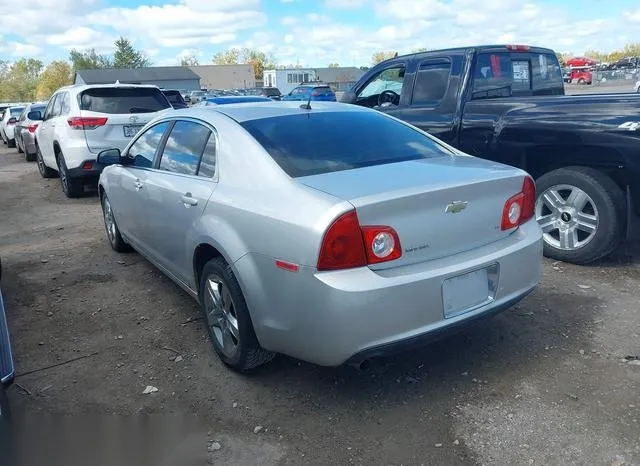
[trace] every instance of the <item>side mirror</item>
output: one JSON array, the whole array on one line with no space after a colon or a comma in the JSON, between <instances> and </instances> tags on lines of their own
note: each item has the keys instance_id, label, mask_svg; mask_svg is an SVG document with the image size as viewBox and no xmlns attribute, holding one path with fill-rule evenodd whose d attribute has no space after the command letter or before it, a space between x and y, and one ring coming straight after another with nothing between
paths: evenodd
<instances>
[{"instance_id":1,"label":"side mirror","mask_svg":"<svg viewBox=\"0 0 640 466\"><path fill-rule=\"evenodd\" d=\"M7 123L10 124L15 124L17 122L17 118L15 117L11 117L8 121Z\"/></svg>"},{"instance_id":2,"label":"side mirror","mask_svg":"<svg viewBox=\"0 0 640 466\"><path fill-rule=\"evenodd\" d=\"M43 119L40 111L30 111L29 113L28 111L27 117L29 120L36 121L40 121Z\"/></svg>"},{"instance_id":3,"label":"side mirror","mask_svg":"<svg viewBox=\"0 0 640 466\"><path fill-rule=\"evenodd\" d=\"M350 91L345 91L347 92L344 92L339 102L351 104L355 103L356 99L356 95L354 92Z\"/></svg>"},{"instance_id":4,"label":"side mirror","mask_svg":"<svg viewBox=\"0 0 640 466\"><path fill-rule=\"evenodd\" d=\"M97 157L97 162L103 165L112 165L121 163L122 157L119 149L115 148L111 149L107 149L100 152Z\"/></svg>"}]
</instances>

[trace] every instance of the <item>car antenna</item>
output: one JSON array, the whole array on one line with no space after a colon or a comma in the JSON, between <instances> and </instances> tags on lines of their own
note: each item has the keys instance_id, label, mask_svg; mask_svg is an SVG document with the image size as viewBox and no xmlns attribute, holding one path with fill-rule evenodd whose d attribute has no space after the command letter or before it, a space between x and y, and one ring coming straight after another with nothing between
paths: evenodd
<instances>
[{"instance_id":1,"label":"car antenna","mask_svg":"<svg viewBox=\"0 0 640 466\"><path fill-rule=\"evenodd\" d=\"M312 108L310 104L312 95L312 93L310 93L307 102L301 105L300 104L300 108L304 109L311 110Z\"/></svg>"}]
</instances>

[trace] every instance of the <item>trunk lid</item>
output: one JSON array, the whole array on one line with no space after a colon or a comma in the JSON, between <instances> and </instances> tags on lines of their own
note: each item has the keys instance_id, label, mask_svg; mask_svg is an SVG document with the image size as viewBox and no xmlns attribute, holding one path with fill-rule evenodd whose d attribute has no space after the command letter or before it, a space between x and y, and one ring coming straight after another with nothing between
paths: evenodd
<instances>
[{"instance_id":1,"label":"trunk lid","mask_svg":"<svg viewBox=\"0 0 640 466\"><path fill-rule=\"evenodd\" d=\"M361 225L385 225L394 228L398 234L402 249L402 258L385 263L372 265L371 269L383 269L436 259L476 248L499 240L509 235L510 231L501 231L501 220L505 201L521 191L525 174L521 170L471 157L458 156L454 157L439 157L328 173L298 178L298 182L350 202L355 207Z\"/></svg>"}]
</instances>

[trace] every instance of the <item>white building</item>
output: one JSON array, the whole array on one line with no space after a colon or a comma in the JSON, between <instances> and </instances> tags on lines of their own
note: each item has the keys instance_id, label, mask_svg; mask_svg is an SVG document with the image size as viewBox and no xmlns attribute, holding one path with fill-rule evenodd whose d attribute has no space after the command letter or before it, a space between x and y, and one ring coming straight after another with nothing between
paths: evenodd
<instances>
[{"instance_id":1,"label":"white building","mask_svg":"<svg viewBox=\"0 0 640 466\"><path fill-rule=\"evenodd\" d=\"M318 80L316 72L312 69L299 69L287 69L265 70L263 74L263 82L264 87L277 87L283 95L288 93L300 84L319 81Z\"/></svg>"}]
</instances>

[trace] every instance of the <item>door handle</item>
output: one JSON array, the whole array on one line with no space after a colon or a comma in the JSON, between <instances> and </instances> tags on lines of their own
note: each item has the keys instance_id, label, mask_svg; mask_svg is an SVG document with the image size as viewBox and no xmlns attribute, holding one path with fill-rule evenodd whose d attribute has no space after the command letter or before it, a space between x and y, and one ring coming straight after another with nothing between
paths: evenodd
<instances>
[{"instance_id":1,"label":"door handle","mask_svg":"<svg viewBox=\"0 0 640 466\"><path fill-rule=\"evenodd\" d=\"M134 184L136 191L138 191L142 189L143 187L143 183L138 179L137 178Z\"/></svg>"},{"instance_id":2,"label":"door handle","mask_svg":"<svg viewBox=\"0 0 640 466\"><path fill-rule=\"evenodd\" d=\"M198 203L198 199L192 197L191 193L189 192L184 194L181 198L182 203L187 207L192 206L196 206Z\"/></svg>"}]
</instances>

